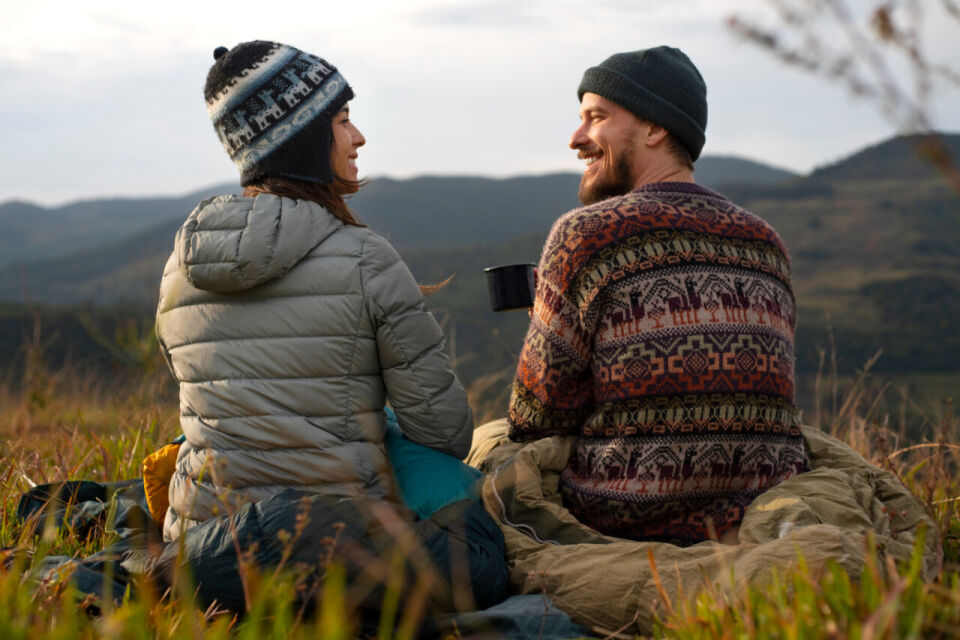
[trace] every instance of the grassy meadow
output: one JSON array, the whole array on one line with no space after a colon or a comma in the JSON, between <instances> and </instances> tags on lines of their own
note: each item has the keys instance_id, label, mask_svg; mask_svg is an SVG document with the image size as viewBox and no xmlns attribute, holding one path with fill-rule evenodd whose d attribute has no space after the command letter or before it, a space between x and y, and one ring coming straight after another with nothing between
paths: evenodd
<instances>
[{"instance_id":1,"label":"grassy meadow","mask_svg":"<svg viewBox=\"0 0 960 640\"><path fill-rule=\"evenodd\" d=\"M37 535L21 528L14 517L19 496L31 486L74 479L113 481L139 477L142 458L179 434L175 388L147 327L129 326L116 334L116 346L126 357L112 375L68 364L53 370L46 364L42 335L25 335L19 375L0 380L0 502L0 568L0 638L350 638L359 630L342 574L334 563L327 567L315 616L303 617L294 605L299 579L296 573L244 567L249 613L240 619L215 607L204 609L196 605L188 576L178 576L170 593L154 593L148 586L99 603L78 597L66 574L39 584L23 577L47 555L89 556L115 538L108 525L83 541L49 528ZM960 423L948 395L957 378L944 376L879 386L868 374L843 378L830 374L829 359L823 373L811 383L817 409L804 418L851 444L869 460L894 472L929 508L938 524L945 551L943 572L933 584L921 580L917 561L900 567L869 565L862 576L850 576L838 570L818 579L803 570L784 575L775 588L743 588L735 600L720 600L709 588L698 595L667 597L669 614L660 621L659 636L674 638L923 638L960 636ZM378 637L412 637L422 609L398 607L387 588ZM474 398L501 397L493 391L507 383L495 376L475 382ZM922 416L920 433L905 434L907 412ZM501 401L477 407L479 416L491 417L502 411ZM926 391L914 398L917 387Z\"/></svg>"}]
</instances>

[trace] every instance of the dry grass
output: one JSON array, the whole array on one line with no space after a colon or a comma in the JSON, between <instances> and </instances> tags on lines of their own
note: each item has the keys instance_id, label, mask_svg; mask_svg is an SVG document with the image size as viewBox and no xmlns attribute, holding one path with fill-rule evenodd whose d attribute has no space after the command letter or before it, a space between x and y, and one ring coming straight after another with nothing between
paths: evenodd
<instances>
[{"instance_id":1,"label":"dry grass","mask_svg":"<svg viewBox=\"0 0 960 640\"><path fill-rule=\"evenodd\" d=\"M343 601L347 588L342 573L330 570L317 617L308 621L298 618L293 608L297 580L281 572L257 573L257 567L248 567L250 615L240 620L215 609L199 610L185 584L162 596L147 590L118 604L103 603L99 616L86 615L66 581L49 583L39 590L21 578L21 573L46 555L86 556L112 540L106 531L84 542L50 532L40 539L26 537L13 516L18 496L33 485L75 479L107 481L138 477L142 458L179 433L175 392L165 369L154 364L129 368L110 380L76 368L52 372L43 367L42 357L37 357L18 385L0 385L0 435L4 440L0 478L0 547L31 547L34 556L0 573L0 638L80 638L110 636L137 638L352 637L358 630ZM879 392L866 371L844 390L825 356L825 374L818 379L818 419L822 429L849 443L870 461L895 473L929 508L938 524L945 549L946 566L938 582L925 584L914 565L850 576L834 571L819 583L802 571L783 577L782 589L757 591L746 587L737 601L719 600L709 593L675 604L672 615L660 627L662 635L678 638L747 637L814 637L857 638L946 637L960 630L960 427L950 408L931 417L929 430L909 442L900 422L884 413ZM471 390L479 423L503 411L511 371L480 380ZM382 637L410 632L411 626L395 627L387 622L381 628Z\"/></svg>"}]
</instances>

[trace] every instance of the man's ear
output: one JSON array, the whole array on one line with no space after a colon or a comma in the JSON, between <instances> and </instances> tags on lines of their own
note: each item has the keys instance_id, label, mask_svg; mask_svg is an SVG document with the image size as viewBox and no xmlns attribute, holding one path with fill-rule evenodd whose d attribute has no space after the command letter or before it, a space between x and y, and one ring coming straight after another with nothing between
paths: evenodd
<instances>
[{"instance_id":1,"label":"man's ear","mask_svg":"<svg viewBox=\"0 0 960 640\"><path fill-rule=\"evenodd\" d=\"M648 128L644 137L645 146L652 147L659 145L662 141L666 139L668 132L666 129L661 126L649 122L644 124L646 124Z\"/></svg>"}]
</instances>

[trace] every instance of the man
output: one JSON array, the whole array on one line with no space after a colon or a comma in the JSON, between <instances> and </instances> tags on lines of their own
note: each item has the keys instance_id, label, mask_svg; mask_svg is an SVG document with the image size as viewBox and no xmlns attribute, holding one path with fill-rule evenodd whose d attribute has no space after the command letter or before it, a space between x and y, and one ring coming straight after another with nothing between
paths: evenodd
<instances>
[{"instance_id":1,"label":"man","mask_svg":"<svg viewBox=\"0 0 960 640\"><path fill-rule=\"evenodd\" d=\"M795 311L789 259L782 241L768 224L720 195L694 183L693 164L704 145L707 111L705 82L692 62L678 48L660 47L615 55L585 72L579 87L581 124L569 142L586 164L578 194L585 207L564 214L552 228L543 251L531 323L520 358L509 409L510 437L516 441L571 434L580 435L574 455L560 477L565 506L581 521L610 536L690 543L735 533L746 506L760 493L803 470L805 458L793 385Z\"/></svg>"}]
</instances>

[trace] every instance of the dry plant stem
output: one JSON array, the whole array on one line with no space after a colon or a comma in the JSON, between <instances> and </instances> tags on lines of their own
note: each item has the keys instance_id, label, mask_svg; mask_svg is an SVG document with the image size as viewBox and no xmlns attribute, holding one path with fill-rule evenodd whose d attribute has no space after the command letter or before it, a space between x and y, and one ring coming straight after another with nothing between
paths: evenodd
<instances>
[{"instance_id":1,"label":"dry plant stem","mask_svg":"<svg viewBox=\"0 0 960 640\"><path fill-rule=\"evenodd\" d=\"M253 565L253 552L255 545L246 551L242 549L236 527L236 519L237 511L228 499L220 499L221 503L227 511L228 519L228 527L237 557L237 569L244 597L245 611L251 611L253 607L250 585L250 570ZM209 464L209 470L215 486L220 487L224 486L219 480L219 473L216 464ZM209 456L204 464L205 468L210 460Z\"/></svg>"},{"instance_id":2,"label":"dry plant stem","mask_svg":"<svg viewBox=\"0 0 960 640\"><path fill-rule=\"evenodd\" d=\"M80 468L82 468L93 454L95 450L94 448L89 448L77 464L73 466L70 470L68 474L69 477L73 477L76 475Z\"/></svg>"},{"instance_id":3,"label":"dry plant stem","mask_svg":"<svg viewBox=\"0 0 960 640\"><path fill-rule=\"evenodd\" d=\"M96 436L85 424L86 430L86 436L96 442L102 457L103 462L104 476L108 480L113 477L111 470L111 461L112 457L109 454L101 439Z\"/></svg>"},{"instance_id":4,"label":"dry plant stem","mask_svg":"<svg viewBox=\"0 0 960 640\"><path fill-rule=\"evenodd\" d=\"M862 633L862 638L889 637L897 616L900 597L909 585L908 581L896 575L895 565L891 562L886 569L895 576L894 582L880 606L868 617L863 626Z\"/></svg>"},{"instance_id":5,"label":"dry plant stem","mask_svg":"<svg viewBox=\"0 0 960 640\"><path fill-rule=\"evenodd\" d=\"M854 95L873 101L901 133L927 133L918 146L918 154L938 170L955 192L960 194L960 169L941 138L933 133L936 129L929 107L929 97L936 82L953 89L960 87L960 73L949 66L932 62L923 51L920 26L932 5L914 0L874 0L869 12L868 31L860 26L848 0L770 0L782 22L780 30L766 28L736 16L728 18L728 26L739 37L756 45L789 66L797 67L843 85ZM912 83L893 70L886 55L896 53L909 68ZM957 19L957 5L951 0L941 0L940 4L948 16ZM801 44L788 44L783 41L790 35L800 36ZM839 30L843 38L832 37L828 31L831 27ZM818 18L823 18L828 24L815 25ZM906 15L906 24L897 20ZM896 8L905 9L898 14Z\"/></svg>"},{"instance_id":6,"label":"dry plant stem","mask_svg":"<svg viewBox=\"0 0 960 640\"><path fill-rule=\"evenodd\" d=\"M20 472L21 479L26 483L29 488L33 488L37 486L37 483L24 473Z\"/></svg>"},{"instance_id":7,"label":"dry plant stem","mask_svg":"<svg viewBox=\"0 0 960 640\"><path fill-rule=\"evenodd\" d=\"M369 505L372 514L383 526L385 531L389 534L417 571L416 579L407 602L407 606L401 618L397 634L397 638L410 638L425 614L429 599L442 586L442 581L429 561L414 531L389 508L372 501Z\"/></svg>"},{"instance_id":8,"label":"dry plant stem","mask_svg":"<svg viewBox=\"0 0 960 640\"><path fill-rule=\"evenodd\" d=\"M460 362L457 347L457 328L455 324L447 330L447 318L445 318L442 327L448 336L448 349L451 365L456 371L456 368Z\"/></svg>"},{"instance_id":9,"label":"dry plant stem","mask_svg":"<svg viewBox=\"0 0 960 640\"><path fill-rule=\"evenodd\" d=\"M548 595L546 582L545 578L550 575L548 571L529 571L528 578L537 582L542 596L543 610L538 637L542 639L545 626L546 618L549 611L550 601Z\"/></svg>"},{"instance_id":10,"label":"dry plant stem","mask_svg":"<svg viewBox=\"0 0 960 640\"><path fill-rule=\"evenodd\" d=\"M929 130L930 128L923 102L925 92L921 91L914 101L901 89L897 79L881 55L879 47L874 46L864 34L855 21L849 8L843 0L830 0L824 4L833 14L837 23L846 34L854 52L870 67L877 78L875 82L880 94L880 98L887 108L894 109L898 107L905 112L903 116L907 128L911 130ZM875 10L874 19L887 10L884 5ZM921 69L915 69L915 74L919 74ZM884 22L881 18L880 25Z\"/></svg>"},{"instance_id":11,"label":"dry plant stem","mask_svg":"<svg viewBox=\"0 0 960 640\"><path fill-rule=\"evenodd\" d=\"M14 471L14 467L11 465L1 465L6 466L6 470L3 474L3 476L0 480L0 485L5 489L10 490L9 482Z\"/></svg>"},{"instance_id":12,"label":"dry plant stem","mask_svg":"<svg viewBox=\"0 0 960 640\"><path fill-rule=\"evenodd\" d=\"M863 419L869 422L874 414L887 391L891 386L891 382L885 382L880 390L875 395L874 399L868 408ZM888 423L888 416L884 416L885 426L886 427ZM879 356L879 351L877 355L875 358Z\"/></svg>"},{"instance_id":13,"label":"dry plant stem","mask_svg":"<svg viewBox=\"0 0 960 640\"><path fill-rule=\"evenodd\" d=\"M468 390L470 404L475 416L476 424L483 424L504 415L504 409L508 401L510 393L510 385L504 383L511 380L516 371L515 363L495 372L481 376L472 382ZM499 390L496 396L491 399L486 396L487 391L495 388Z\"/></svg>"},{"instance_id":14,"label":"dry plant stem","mask_svg":"<svg viewBox=\"0 0 960 640\"><path fill-rule=\"evenodd\" d=\"M55 455L58 463L54 468L56 472L55 477L58 482L66 481L70 476L66 473L66 464L64 460L63 454L60 446L59 445L55 447Z\"/></svg>"},{"instance_id":15,"label":"dry plant stem","mask_svg":"<svg viewBox=\"0 0 960 640\"><path fill-rule=\"evenodd\" d=\"M835 419L838 415L838 387L839 381L838 368L837 349L829 313L827 310L827 327L830 344L830 361L831 359L830 374L832 383L831 386L832 410Z\"/></svg>"},{"instance_id":16,"label":"dry plant stem","mask_svg":"<svg viewBox=\"0 0 960 640\"><path fill-rule=\"evenodd\" d=\"M126 468L130 468L132 465L134 457L138 449L143 434L144 426L142 422L141 425L137 432L135 440L130 450L126 465ZM144 458L141 454L140 459Z\"/></svg>"},{"instance_id":17,"label":"dry plant stem","mask_svg":"<svg viewBox=\"0 0 960 640\"><path fill-rule=\"evenodd\" d=\"M35 470L37 474L41 479L43 484L50 484L49 480L43 468L41 459L38 452L34 452L32 458Z\"/></svg>"},{"instance_id":18,"label":"dry plant stem","mask_svg":"<svg viewBox=\"0 0 960 640\"><path fill-rule=\"evenodd\" d=\"M471 585L469 561L465 554L451 554L450 561L450 569L451 587L454 604L458 611L471 611L477 609ZM465 523L457 523L459 524L465 527ZM465 538L465 531L461 530Z\"/></svg>"},{"instance_id":19,"label":"dry plant stem","mask_svg":"<svg viewBox=\"0 0 960 640\"><path fill-rule=\"evenodd\" d=\"M949 444L942 442L938 442L936 443L923 443L906 447L892 452L889 457L891 459L912 451L928 448L949 449L960 450L960 445Z\"/></svg>"},{"instance_id":20,"label":"dry plant stem","mask_svg":"<svg viewBox=\"0 0 960 640\"><path fill-rule=\"evenodd\" d=\"M818 428L823 429L824 422L822 406L822 397L823 371L826 353L824 349L822 347L818 348L819 362L815 379L814 388L815 414L815 424Z\"/></svg>"},{"instance_id":21,"label":"dry plant stem","mask_svg":"<svg viewBox=\"0 0 960 640\"><path fill-rule=\"evenodd\" d=\"M608 640L619 639L630 640L637 637L634 635L625 635L623 632L627 629L636 624L637 620L639 619L640 611L638 610L630 621L619 628L615 630L611 631L598 626L593 627L593 630L599 633L603 634L603 640Z\"/></svg>"},{"instance_id":22,"label":"dry plant stem","mask_svg":"<svg viewBox=\"0 0 960 640\"><path fill-rule=\"evenodd\" d=\"M324 549L321 559L320 565L327 571L333 561L334 555L342 533L347 526L343 523L334 523L334 534L333 538L327 537L321 540L320 542ZM291 631L299 626L303 620L309 603L314 600L321 586L321 580L318 578L313 580L310 588L303 598L302 603L297 612ZM302 528L305 528L309 520L306 516L306 512L309 508L309 501L306 497L303 501L305 510ZM300 527L300 523L298 519L298 527Z\"/></svg>"},{"instance_id":23,"label":"dry plant stem","mask_svg":"<svg viewBox=\"0 0 960 640\"><path fill-rule=\"evenodd\" d=\"M648 561L651 568L651 572L654 582L668 616L672 614L673 610L673 605L667 592L662 583L654 557L652 548L648 547L647 552Z\"/></svg>"},{"instance_id":24,"label":"dry plant stem","mask_svg":"<svg viewBox=\"0 0 960 640\"><path fill-rule=\"evenodd\" d=\"M948 422L947 418L941 421L941 427L938 433L938 449L935 461L934 481L938 481L942 482L947 479L944 463L946 455L948 432L947 426ZM930 492L931 502L934 490L934 482L930 482Z\"/></svg>"},{"instance_id":25,"label":"dry plant stem","mask_svg":"<svg viewBox=\"0 0 960 640\"><path fill-rule=\"evenodd\" d=\"M960 21L960 6L953 0L940 0L941 4L950 16Z\"/></svg>"}]
</instances>

